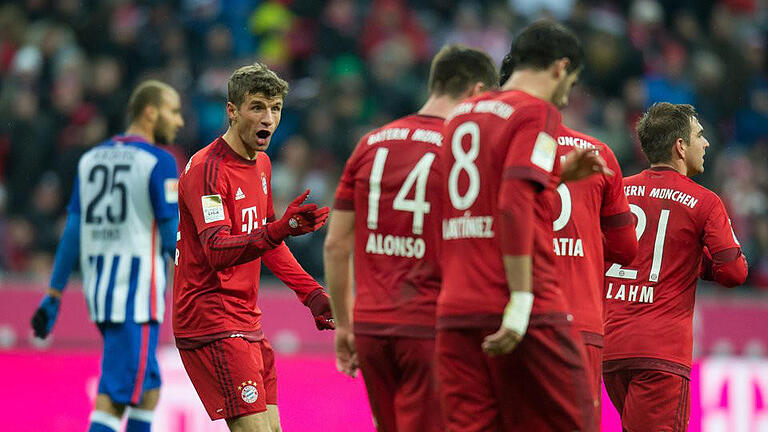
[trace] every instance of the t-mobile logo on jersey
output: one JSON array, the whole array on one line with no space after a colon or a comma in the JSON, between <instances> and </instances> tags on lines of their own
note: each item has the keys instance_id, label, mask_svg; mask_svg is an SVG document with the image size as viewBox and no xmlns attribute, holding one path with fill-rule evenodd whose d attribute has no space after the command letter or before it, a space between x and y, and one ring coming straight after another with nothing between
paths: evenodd
<instances>
[{"instance_id":1,"label":"t-mobile logo on jersey","mask_svg":"<svg viewBox=\"0 0 768 432\"><path fill-rule=\"evenodd\" d=\"M241 226L242 233L249 234L254 229L259 227L259 223L256 205L251 207L243 208L242 211L242 228ZM264 218L261 223L264 224L266 223L266 218Z\"/></svg>"}]
</instances>

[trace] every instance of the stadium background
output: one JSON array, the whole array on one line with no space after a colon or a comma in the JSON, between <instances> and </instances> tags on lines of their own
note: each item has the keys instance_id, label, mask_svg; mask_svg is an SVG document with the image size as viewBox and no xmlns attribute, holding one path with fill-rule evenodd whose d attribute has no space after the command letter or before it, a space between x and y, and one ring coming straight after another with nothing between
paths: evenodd
<instances>
[{"instance_id":1,"label":"stadium background","mask_svg":"<svg viewBox=\"0 0 768 432\"><path fill-rule=\"evenodd\" d=\"M366 131L417 109L424 100L429 58L447 41L483 48L500 64L515 31L537 16L552 16L569 24L580 35L586 50L586 68L563 116L567 125L602 139L614 149L626 176L646 166L632 127L642 111L655 101L695 104L710 142L705 173L697 180L720 194L728 208L750 266L748 285L729 291L700 286L696 322L696 358L691 431L768 431L768 336L764 331L768 308L768 78L768 2L764 0L627 0L623 1L527 0L453 2L446 0L328 0L179 0L173 1L19 0L0 4L0 362L0 398L2 430L84 430L98 371L99 337L88 320L77 280L70 286L51 342L33 341L28 322L47 285L54 251L61 231L78 157L87 149L124 128L124 110L131 87L145 77L166 80L181 92L185 125L172 149L183 168L187 157L219 135L225 128L224 104L227 78L235 67L257 60L265 61L292 84L281 122L270 148L277 213L281 213L287 200L308 186L316 202L330 204L342 165L359 137ZM309 315L288 290L267 278L262 301L268 335L279 352L278 365L281 409L285 430L372 430L361 382L345 379L334 371L331 335L314 332ZM166 385L156 430L210 431L210 425L179 363L165 325L162 352ZM322 279L322 232L292 240L291 248L312 275ZM614 430L615 413L606 398L606 430Z\"/></svg>"}]
</instances>

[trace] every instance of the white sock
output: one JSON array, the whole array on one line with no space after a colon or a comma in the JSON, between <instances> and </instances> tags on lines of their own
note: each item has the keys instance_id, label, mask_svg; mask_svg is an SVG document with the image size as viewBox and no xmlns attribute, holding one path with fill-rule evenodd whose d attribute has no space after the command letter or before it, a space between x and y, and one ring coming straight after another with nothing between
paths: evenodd
<instances>
[{"instance_id":1,"label":"white sock","mask_svg":"<svg viewBox=\"0 0 768 432\"><path fill-rule=\"evenodd\" d=\"M127 411L127 415L128 419L132 419L148 423L152 423L155 415L154 411L135 408L130 406Z\"/></svg>"},{"instance_id":2,"label":"white sock","mask_svg":"<svg viewBox=\"0 0 768 432\"><path fill-rule=\"evenodd\" d=\"M91 414L90 419L90 423L98 423L101 425L109 428L116 432L120 429L121 419L113 415L103 411L94 410Z\"/></svg>"}]
</instances>

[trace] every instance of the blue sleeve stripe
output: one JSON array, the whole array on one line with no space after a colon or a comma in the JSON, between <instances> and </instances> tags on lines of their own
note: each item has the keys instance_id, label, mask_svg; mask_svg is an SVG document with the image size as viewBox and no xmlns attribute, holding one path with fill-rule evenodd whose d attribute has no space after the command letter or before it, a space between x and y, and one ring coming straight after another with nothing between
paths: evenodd
<instances>
[{"instance_id":1,"label":"blue sleeve stripe","mask_svg":"<svg viewBox=\"0 0 768 432\"><path fill-rule=\"evenodd\" d=\"M135 307L134 301L138 286L138 282L141 264L141 261L139 257L131 257L131 263L129 279L129 288L126 307L126 315L125 317L126 321L134 321Z\"/></svg>"},{"instance_id":2,"label":"blue sleeve stripe","mask_svg":"<svg viewBox=\"0 0 768 432\"><path fill-rule=\"evenodd\" d=\"M80 251L80 213L69 213L66 225L56 252L50 283L50 287L60 291L64 290L78 258Z\"/></svg>"},{"instance_id":3,"label":"blue sleeve stripe","mask_svg":"<svg viewBox=\"0 0 768 432\"><path fill-rule=\"evenodd\" d=\"M104 321L109 322L111 321L111 317L113 298L113 293L115 286L115 281L118 271L118 267L120 259L120 255L116 255L113 259L109 276L106 295L105 308L105 317Z\"/></svg>"},{"instance_id":4,"label":"blue sleeve stripe","mask_svg":"<svg viewBox=\"0 0 768 432\"><path fill-rule=\"evenodd\" d=\"M96 262L96 278L94 287L93 292L93 297L94 315L98 321L99 295L99 288L102 276L104 264L104 255L98 255L95 260Z\"/></svg>"}]
</instances>

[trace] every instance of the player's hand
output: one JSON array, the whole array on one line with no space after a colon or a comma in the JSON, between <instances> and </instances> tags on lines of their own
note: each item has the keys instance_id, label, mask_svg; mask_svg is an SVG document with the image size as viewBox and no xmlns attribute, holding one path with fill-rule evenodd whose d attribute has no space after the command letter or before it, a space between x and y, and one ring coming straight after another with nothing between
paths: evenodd
<instances>
[{"instance_id":1,"label":"player's hand","mask_svg":"<svg viewBox=\"0 0 768 432\"><path fill-rule=\"evenodd\" d=\"M354 335L350 329L336 329L335 338L336 366L338 371L354 378L356 375L359 367L357 355L354 342Z\"/></svg>"},{"instance_id":2,"label":"player's hand","mask_svg":"<svg viewBox=\"0 0 768 432\"><path fill-rule=\"evenodd\" d=\"M608 168L604 159L600 156L596 150L592 149L575 149L566 155L565 159L562 164L561 178L563 182L579 180L598 173L609 176L613 176L614 172Z\"/></svg>"},{"instance_id":3,"label":"player's hand","mask_svg":"<svg viewBox=\"0 0 768 432\"><path fill-rule=\"evenodd\" d=\"M323 289L317 289L309 294L306 300L306 305L310 310L314 318L316 326L318 330L331 330L335 329L335 324L333 318L329 300L329 296L325 293Z\"/></svg>"},{"instance_id":4,"label":"player's hand","mask_svg":"<svg viewBox=\"0 0 768 432\"><path fill-rule=\"evenodd\" d=\"M329 207L318 208L317 204L302 204L306 199L311 191L308 188L304 193L295 199L290 203L281 219L267 224L267 233L271 240L278 243L282 241L289 236L297 236L316 231L326 222L330 211Z\"/></svg>"},{"instance_id":5,"label":"player's hand","mask_svg":"<svg viewBox=\"0 0 768 432\"><path fill-rule=\"evenodd\" d=\"M59 311L60 303L60 299L48 293L44 298L32 317L31 322L34 334L36 337L44 339L48 336L56 320Z\"/></svg>"},{"instance_id":6,"label":"player's hand","mask_svg":"<svg viewBox=\"0 0 768 432\"><path fill-rule=\"evenodd\" d=\"M509 353L515 348L522 338L521 335L514 331L501 326L498 331L486 337L482 344L482 348L487 355L494 356L501 355Z\"/></svg>"}]
</instances>

